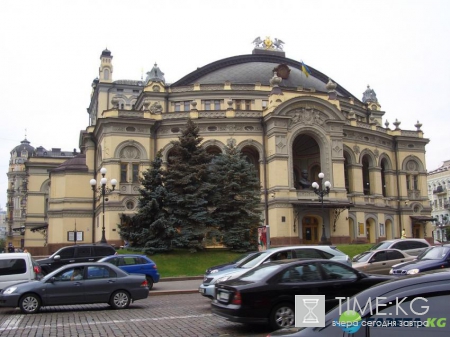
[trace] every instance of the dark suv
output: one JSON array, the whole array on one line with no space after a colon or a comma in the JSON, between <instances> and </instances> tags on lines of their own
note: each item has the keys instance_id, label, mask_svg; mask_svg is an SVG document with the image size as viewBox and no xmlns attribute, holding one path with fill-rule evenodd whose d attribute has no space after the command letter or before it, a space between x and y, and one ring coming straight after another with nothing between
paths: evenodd
<instances>
[{"instance_id":1,"label":"dark suv","mask_svg":"<svg viewBox=\"0 0 450 337\"><path fill-rule=\"evenodd\" d=\"M45 259L36 260L41 267L43 274L47 274L55 270L64 265L72 263L97 261L103 257L116 254L116 250L113 246L106 244L86 244L82 245L74 245L61 248L49 257Z\"/></svg>"}]
</instances>

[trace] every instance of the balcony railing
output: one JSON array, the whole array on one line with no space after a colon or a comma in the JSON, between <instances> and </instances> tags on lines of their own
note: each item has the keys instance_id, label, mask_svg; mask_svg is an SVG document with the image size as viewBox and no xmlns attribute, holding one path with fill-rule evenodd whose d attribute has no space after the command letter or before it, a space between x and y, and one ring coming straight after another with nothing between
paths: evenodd
<instances>
[{"instance_id":1,"label":"balcony railing","mask_svg":"<svg viewBox=\"0 0 450 337\"><path fill-rule=\"evenodd\" d=\"M433 189L433 194L439 194L448 192L445 190L447 189L442 186L438 186L434 191Z\"/></svg>"}]
</instances>

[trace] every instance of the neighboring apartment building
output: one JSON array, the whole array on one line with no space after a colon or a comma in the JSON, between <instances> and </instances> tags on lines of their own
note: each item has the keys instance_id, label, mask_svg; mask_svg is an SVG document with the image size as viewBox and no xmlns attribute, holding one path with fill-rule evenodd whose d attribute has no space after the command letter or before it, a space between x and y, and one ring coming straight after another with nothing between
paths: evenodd
<instances>
[{"instance_id":1,"label":"neighboring apartment building","mask_svg":"<svg viewBox=\"0 0 450 337\"><path fill-rule=\"evenodd\" d=\"M42 195L33 202L33 220L26 223L25 238L27 247L47 244L48 252L73 242L73 235L77 231L77 242L100 242L103 232L108 243L122 245L117 226L123 214L132 215L137 211L140 184L139 177L160 149L166 164L172 146L170 141L177 140L189 117L199 126L204 148L212 154L222 153L226 145L232 143L255 165L261 184L262 224L270 226L271 245L319 243L324 236L334 243L371 242L400 237L404 228L408 237L432 238L431 210L427 196L427 174L425 158L425 147L429 140L423 137L420 123L415 124L415 130L402 130L397 119L392 128L386 120L374 90L368 87L361 100L319 71L285 56L285 52L268 40L263 44L256 42L252 54L229 57L201 67L172 84L165 82L164 74L155 63L145 80L113 80L113 56L107 48L101 54L98 78L93 81L89 109L89 125L81 132L79 145L81 153L60 165L34 187L36 191L48 190L48 205ZM102 166L107 169L108 188L113 177L119 181L103 205L100 195L92 190L89 181L93 178L100 182ZM322 204L310 186L320 171L332 185ZM46 240L38 241L33 230L40 229ZM24 166L32 168L32 160Z\"/></svg>"},{"instance_id":2,"label":"neighboring apartment building","mask_svg":"<svg viewBox=\"0 0 450 337\"><path fill-rule=\"evenodd\" d=\"M433 234L434 239L440 241L448 241L447 237L450 233L449 229L450 227L450 160L448 160L443 162L440 167L428 173L428 195L432 209L432 217L436 219Z\"/></svg>"},{"instance_id":3,"label":"neighboring apartment building","mask_svg":"<svg viewBox=\"0 0 450 337\"><path fill-rule=\"evenodd\" d=\"M5 211L0 208L0 239L4 239L6 240L7 227L6 222L6 211ZM0 247L0 251L3 248L5 247Z\"/></svg>"}]
</instances>

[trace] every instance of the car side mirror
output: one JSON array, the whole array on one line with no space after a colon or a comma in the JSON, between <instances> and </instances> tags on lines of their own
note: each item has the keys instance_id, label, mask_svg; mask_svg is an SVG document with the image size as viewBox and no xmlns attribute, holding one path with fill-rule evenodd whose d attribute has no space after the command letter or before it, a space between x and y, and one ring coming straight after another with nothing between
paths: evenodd
<instances>
[{"instance_id":1,"label":"car side mirror","mask_svg":"<svg viewBox=\"0 0 450 337\"><path fill-rule=\"evenodd\" d=\"M50 283L54 283L56 280L56 278L55 277L51 277L49 280Z\"/></svg>"},{"instance_id":2,"label":"car side mirror","mask_svg":"<svg viewBox=\"0 0 450 337\"><path fill-rule=\"evenodd\" d=\"M60 260L60 255L55 255L53 258L53 260Z\"/></svg>"}]
</instances>

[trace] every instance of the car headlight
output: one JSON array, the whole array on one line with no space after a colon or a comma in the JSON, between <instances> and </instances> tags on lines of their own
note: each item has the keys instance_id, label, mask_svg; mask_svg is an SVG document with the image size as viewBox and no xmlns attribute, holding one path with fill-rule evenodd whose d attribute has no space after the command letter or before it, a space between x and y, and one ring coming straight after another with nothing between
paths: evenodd
<instances>
[{"instance_id":1,"label":"car headlight","mask_svg":"<svg viewBox=\"0 0 450 337\"><path fill-rule=\"evenodd\" d=\"M393 268L391 268L389 272L389 274L393 274L394 272L393 273Z\"/></svg>"},{"instance_id":2,"label":"car headlight","mask_svg":"<svg viewBox=\"0 0 450 337\"><path fill-rule=\"evenodd\" d=\"M231 276L224 276L222 277L218 279L217 279L215 283L223 282L231 278Z\"/></svg>"},{"instance_id":3,"label":"car headlight","mask_svg":"<svg viewBox=\"0 0 450 337\"><path fill-rule=\"evenodd\" d=\"M11 294L18 288L16 287L10 287L6 289L5 290L3 293L4 294Z\"/></svg>"},{"instance_id":4,"label":"car headlight","mask_svg":"<svg viewBox=\"0 0 450 337\"><path fill-rule=\"evenodd\" d=\"M412 274L416 274L420 272L420 270L416 268L417 269L412 269L408 271L407 270L407 274L412 275Z\"/></svg>"},{"instance_id":5,"label":"car headlight","mask_svg":"<svg viewBox=\"0 0 450 337\"><path fill-rule=\"evenodd\" d=\"M220 270L216 269L213 269L215 270L211 270L210 273L211 274L216 273Z\"/></svg>"}]
</instances>

